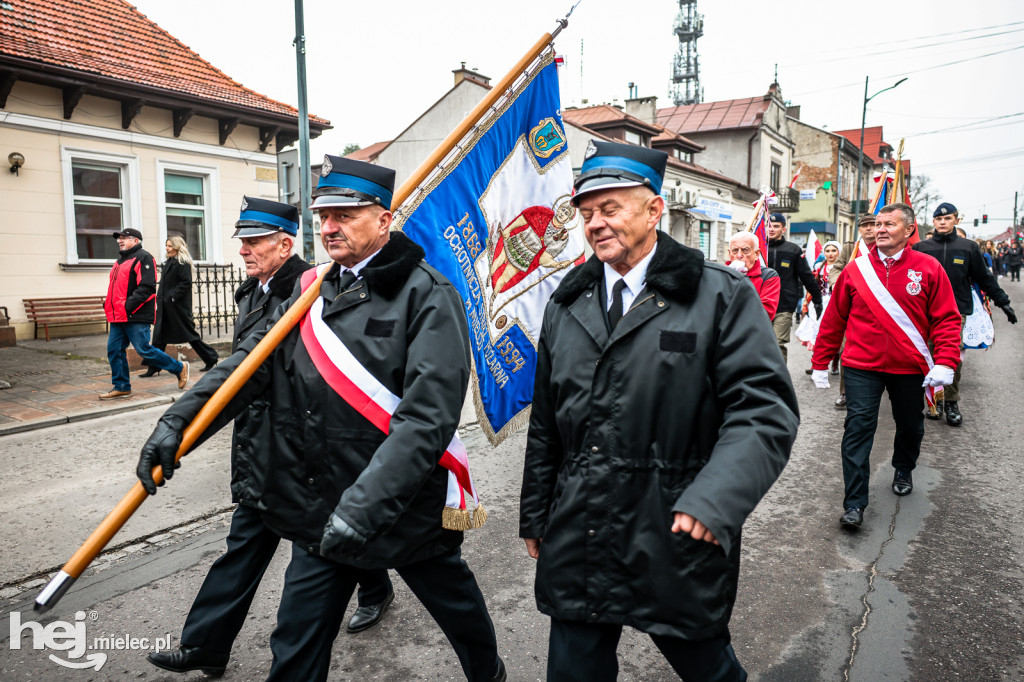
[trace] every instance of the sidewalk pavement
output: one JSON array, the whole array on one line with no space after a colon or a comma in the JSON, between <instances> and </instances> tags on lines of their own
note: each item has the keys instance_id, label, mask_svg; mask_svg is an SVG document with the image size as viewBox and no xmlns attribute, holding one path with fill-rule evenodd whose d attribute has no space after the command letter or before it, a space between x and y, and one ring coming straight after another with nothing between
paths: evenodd
<instances>
[{"instance_id":1,"label":"sidewalk pavement","mask_svg":"<svg viewBox=\"0 0 1024 682\"><path fill-rule=\"evenodd\" d=\"M102 402L98 396L112 388L110 370L106 357L106 334L79 337L22 340L14 348L0 348L0 387L11 385L0 390L0 436L139 409L172 402L182 391L177 388L177 379L166 372L146 379L137 378L140 371L132 370L132 396ZM217 349L223 359L229 354L231 338L228 332L220 337L209 337L205 340ZM201 377L202 362L191 362L190 386ZM188 346L183 346L189 356L195 356Z\"/></svg>"}]
</instances>

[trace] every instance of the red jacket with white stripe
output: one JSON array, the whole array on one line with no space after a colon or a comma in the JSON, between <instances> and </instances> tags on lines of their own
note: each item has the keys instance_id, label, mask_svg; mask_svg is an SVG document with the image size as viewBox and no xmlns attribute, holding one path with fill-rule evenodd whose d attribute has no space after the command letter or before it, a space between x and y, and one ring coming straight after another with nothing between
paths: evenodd
<instances>
[{"instance_id":1,"label":"red jacket with white stripe","mask_svg":"<svg viewBox=\"0 0 1024 682\"><path fill-rule=\"evenodd\" d=\"M155 323L156 303L156 268L153 256L143 250L140 243L134 247L119 253L119 258L110 271L108 289L104 307L107 321L113 323L143 323L151 325Z\"/></svg>"},{"instance_id":2,"label":"red jacket with white stripe","mask_svg":"<svg viewBox=\"0 0 1024 682\"><path fill-rule=\"evenodd\" d=\"M830 361L839 349L845 332L846 342L842 355L842 365L852 368L897 374L923 374L920 361L903 346L892 339L854 285L850 271L858 266L852 262L843 269L834 285L831 299L824 313L815 343L812 364L813 369L827 369ZM907 247L892 265L888 274L876 247L872 247L867 257L883 285L907 315L925 340L933 344L932 354L935 363L955 368L960 359L960 340L961 318L948 277L938 260ZM912 286L911 272L920 273L920 287Z\"/></svg>"}]
</instances>

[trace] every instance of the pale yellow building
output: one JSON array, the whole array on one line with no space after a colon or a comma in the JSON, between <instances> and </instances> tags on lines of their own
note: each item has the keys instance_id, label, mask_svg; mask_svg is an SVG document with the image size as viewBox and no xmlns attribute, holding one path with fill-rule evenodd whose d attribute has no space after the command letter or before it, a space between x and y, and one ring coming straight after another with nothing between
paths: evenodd
<instances>
[{"instance_id":1,"label":"pale yellow building","mask_svg":"<svg viewBox=\"0 0 1024 682\"><path fill-rule=\"evenodd\" d=\"M241 263L230 235L244 194L277 200L276 151L298 139L298 110L247 89L205 61L122 0L96 0L86 4L57 0L31 3L15 3L0 16L0 159L24 157L20 168L0 171L0 306L6 307L20 339L35 333L22 305L25 298L105 295L110 267L118 255L112 231L133 227L143 232L143 247L162 262L164 241L173 233L184 236L198 264ZM310 116L311 136L331 127L326 120ZM62 327L64 334L88 330Z\"/></svg>"}]
</instances>

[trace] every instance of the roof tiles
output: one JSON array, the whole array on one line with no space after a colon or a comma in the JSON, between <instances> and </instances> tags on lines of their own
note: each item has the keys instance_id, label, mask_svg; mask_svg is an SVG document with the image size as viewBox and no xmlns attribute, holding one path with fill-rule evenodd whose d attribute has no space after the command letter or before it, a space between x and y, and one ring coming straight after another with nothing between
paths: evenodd
<instances>
[{"instance_id":1,"label":"roof tiles","mask_svg":"<svg viewBox=\"0 0 1024 682\"><path fill-rule=\"evenodd\" d=\"M662 108L657 111L657 122L670 130L682 134L705 132L727 129L759 127L764 114L770 105L771 99L764 96L755 97Z\"/></svg>"},{"instance_id":2,"label":"roof tiles","mask_svg":"<svg viewBox=\"0 0 1024 682\"><path fill-rule=\"evenodd\" d=\"M260 94L236 82L150 20L125 0L17 0L0 3L0 54L11 56L198 97L217 102L291 116L299 115L296 108ZM326 119L310 116L315 121L327 123Z\"/></svg>"}]
</instances>

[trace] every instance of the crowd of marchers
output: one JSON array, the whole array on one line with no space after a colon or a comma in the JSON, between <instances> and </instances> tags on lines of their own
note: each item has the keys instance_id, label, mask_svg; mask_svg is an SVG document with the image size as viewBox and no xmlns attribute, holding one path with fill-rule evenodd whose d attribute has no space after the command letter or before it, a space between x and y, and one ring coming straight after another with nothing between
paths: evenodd
<instances>
[{"instance_id":1,"label":"crowd of marchers","mask_svg":"<svg viewBox=\"0 0 1024 682\"><path fill-rule=\"evenodd\" d=\"M716 264L657 229L666 206L661 194L667 155L648 148L594 140L571 195L594 255L566 275L547 303L538 342L534 392L522 475L519 534L536 565L535 606L549 618L548 680L616 680L617 646L624 625L645 632L683 680L740 681L748 677L730 642L729 620L737 594L743 523L786 466L799 424L799 410L786 356L792 333L813 352L807 373L820 389L838 374L841 394L835 405L847 412L839 459L845 485L840 526L854 532L863 524L868 503L869 462L882 394L889 392L895 428L891 491L910 495L927 417L963 424L958 405L963 339L982 298L1017 320L998 281L1002 264L1019 277L1020 245L994 251L956 235L957 209L947 202L936 210L932 237L912 245L918 223L912 207L897 202L860 221L857 241L825 244L822 261L812 266L786 235L785 217L772 215L765 254L751 232L732 235L727 265ZM358 589L358 606L345 631L358 632L378 625L395 597L388 569L396 571L445 633L468 681L508 679L484 593L460 553L464 532L440 522L452 498L443 458L456 433L471 371L467 324L459 295L410 239L392 229L393 170L331 155L312 197L329 263L313 269L292 253L300 219L296 207L246 196L235 229L249 277L235 293L239 309L231 355L221 361L203 346L206 374L163 415L143 448L136 473L149 494L173 476L184 429L281 317L314 286L313 304L198 439L233 424L231 496L236 506L224 554L214 562L186 618L178 650L149 654L149 661L166 671L223 674L262 577L281 540L291 540L291 554L271 641L271 680L326 680L348 602ZM145 349L152 374L165 369L188 383L188 367L165 356L135 327L111 337L114 393L131 392L121 355L129 342ZM129 284L127 310L147 296L148 274L134 235L117 235L127 252L111 285ZM187 248L167 244L168 261L187 262ZM182 321L184 341L192 341L190 320ZM157 342L172 341L165 323Z\"/></svg>"}]
</instances>

